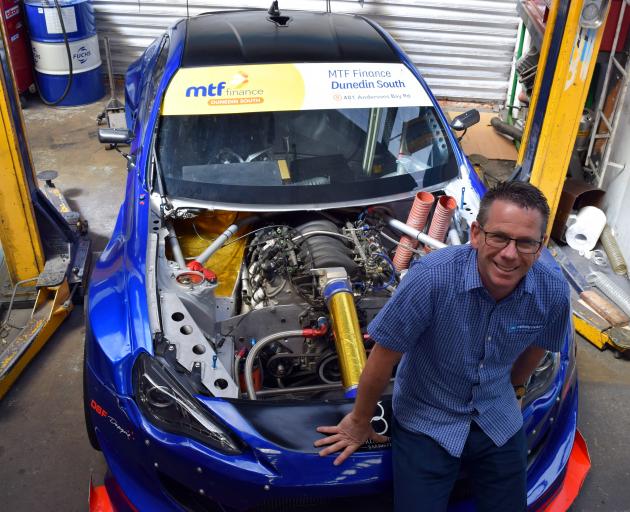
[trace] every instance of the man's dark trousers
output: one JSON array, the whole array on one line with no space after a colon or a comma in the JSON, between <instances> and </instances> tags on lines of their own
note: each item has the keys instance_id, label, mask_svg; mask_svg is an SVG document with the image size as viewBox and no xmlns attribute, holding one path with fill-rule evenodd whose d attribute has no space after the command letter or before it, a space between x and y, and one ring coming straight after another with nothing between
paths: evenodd
<instances>
[{"instance_id":1,"label":"man's dark trousers","mask_svg":"<svg viewBox=\"0 0 630 512\"><path fill-rule=\"evenodd\" d=\"M504 445L499 447L473 422L461 458L454 457L429 436L409 432L394 421L393 446L393 467L395 512L446 512L449 498L459 472L460 464L464 464L469 474L478 512L526 512L526 469L527 443L523 428Z\"/></svg>"}]
</instances>

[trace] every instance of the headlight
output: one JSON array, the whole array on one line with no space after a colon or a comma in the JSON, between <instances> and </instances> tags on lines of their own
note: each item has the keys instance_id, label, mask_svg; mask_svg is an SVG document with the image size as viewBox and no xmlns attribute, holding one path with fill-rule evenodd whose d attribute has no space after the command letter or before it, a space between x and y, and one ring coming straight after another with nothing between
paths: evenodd
<instances>
[{"instance_id":1,"label":"headlight","mask_svg":"<svg viewBox=\"0 0 630 512\"><path fill-rule=\"evenodd\" d=\"M531 402L545 393L554 381L560 364L560 353L546 352L540 363L533 373L527 385L527 391L524 400L527 403Z\"/></svg>"},{"instance_id":2,"label":"headlight","mask_svg":"<svg viewBox=\"0 0 630 512\"><path fill-rule=\"evenodd\" d=\"M216 450L226 454L238 454L242 452L243 443L237 438L208 411L202 409L201 405L180 385L156 359L146 354L141 354L135 363L133 375L135 400L145 418L157 427L168 432L192 438Z\"/></svg>"}]
</instances>

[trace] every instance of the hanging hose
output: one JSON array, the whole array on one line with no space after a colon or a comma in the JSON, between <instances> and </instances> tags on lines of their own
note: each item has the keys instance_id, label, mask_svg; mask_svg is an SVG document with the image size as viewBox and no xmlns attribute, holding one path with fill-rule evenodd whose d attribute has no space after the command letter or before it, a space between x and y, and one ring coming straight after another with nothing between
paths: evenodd
<instances>
[{"instance_id":1,"label":"hanging hose","mask_svg":"<svg viewBox=\"0 0 630 512\"><path fill-rule=\"evenodd\" d=\"M432 221L428 233L429 236L441 242L444 241L457 205L455 198L451 196L442 196L439 200L434 212ZM425 247L425 251L428 252L432 249Z\"/></svg>"},{"instance_id":2,"label":"hanging hose","mask_svg":"<svg viewBox=\"0 0 630 512\"><path fill-rule=\"evenodd\" d=\"M498 132L511 138L516 142L520 142L523 136L523 130L515 126L509 124L502 120L498 117L493 117L490 121L493 128Z\"/></svg>"},{"instance_id":3,"label":"hanging hose","mask_svg":"<svg viewBox=\"0 0 630 512\"><path fill-rule=\"evenodd\" d=\"M611 229L609 225L606 225L600 236L600 240L609 259L611 267L616 274L621 275L626 275L628 272L627 265Z\"/></svg>"},{"instance_id":4,"label":"hanging hose","mask_svg":"<svg viewBox=\"0 0 630 512\"><path fill-rule=\"evenodd\" d=\"M33 78L38 91L41 101L48 106L55 106L62 102L67 96L69 94L73 78L73 72L72 57L67 34L60 6L58 0L54 0L55 6L60 23L67 55L68 63L68 80L64 91L60 98L54 101L49 101L44 98L41 92L41 89L37 81L36 73L34 73Z\"/></svg>"},{"instance_id":5,"label":"hanging hose","mask_svg":"<svg viewBox=\"0 0 630 512\"><path fill-rule=\"evenodd\" d=\"M592 286L596 286L598 288L606 295L622 310L628 315L630 316L630 296L620 287L609 279L607 276L600 272L593 272L587 276L587 280Z\"/></svg>"},{"instance_id":6,"label":"hanging hose","mask_svg":"<svg viewBox=\"0 0 630 512\"><path fill-rule=\"evenodd\" d=\"M433 195L427 192L422 191L415 196L406 224L411 227L421 232L425 226L430 211L435 199ZM413 252L409 247L415 249L418 245L417 239L413 239L406 235L402 235L393 260L394 267L399 271L408 268Z\"/></svg>"}]
</instances>

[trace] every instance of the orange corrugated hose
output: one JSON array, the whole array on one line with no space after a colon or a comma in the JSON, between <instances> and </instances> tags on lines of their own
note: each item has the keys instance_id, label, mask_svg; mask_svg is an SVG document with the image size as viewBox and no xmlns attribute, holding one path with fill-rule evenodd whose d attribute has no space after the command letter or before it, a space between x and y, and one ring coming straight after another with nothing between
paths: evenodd
<instances>
[{"instance_id":1,"label":"orange corrugated hose","mask_svg":"<svg viewBox=\"0 0 630 512\"><path fill-rule=\"evenodd\" d=\"M435 199L431 193L423 191L417 194L415 198L406 223L411 227L420 231L424 228L430 211ZM415 249L418 245L418 241L403 234L400 239L400 244L397 249L393 260L394 266L398 272L408 267L410 261L413 253L409 248L410 247Z\"/></svg>"},{"instance_id":2,"label":"orange corrugated hose","mask_svg":"<svg viewBox=\"0 0 630 512\"><path fill-rule=\"evenodd\" d=\"M449 228L450 223L457 205L456 201L454 197L445 195L439 199L434 212L428 235L433 238L443 243ZM430 252L431 248L425 246L425 252Z\"/></svg>"}]
</instances>

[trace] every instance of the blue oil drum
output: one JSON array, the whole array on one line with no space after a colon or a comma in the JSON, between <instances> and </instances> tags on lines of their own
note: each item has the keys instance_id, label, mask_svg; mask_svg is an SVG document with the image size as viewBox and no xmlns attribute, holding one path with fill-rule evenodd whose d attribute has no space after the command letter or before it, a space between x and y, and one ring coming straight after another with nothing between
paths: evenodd
<instances>
[{"instance_id":1,"label":"blue oil drum","mask_svg":"<svg viewBox=\"0 0 630 512\"><path fill-rule=\"evenodd\" d=\"M104 84L93 6L88 0L58 0L70 48L73 72L72 82L69 92L59 106L75 106L95 102L104 96ZM69 70L67 53L58 13L54 0L25 0L25 10L33 52L35 72L40 93L46 100L52 102L58 100L62 95L69 80Z\"/></svg>"}]
</instances>

